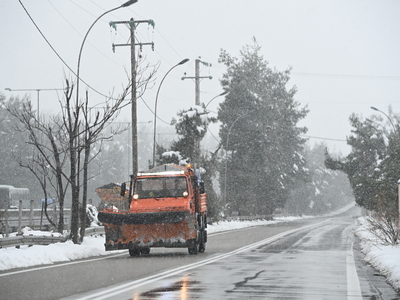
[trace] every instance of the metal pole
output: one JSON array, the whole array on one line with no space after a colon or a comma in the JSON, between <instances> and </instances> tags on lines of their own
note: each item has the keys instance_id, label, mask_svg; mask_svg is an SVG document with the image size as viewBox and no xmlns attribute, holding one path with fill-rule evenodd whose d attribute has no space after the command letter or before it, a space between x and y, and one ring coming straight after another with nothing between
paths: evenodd
<instances>
[{"instance_id":1,"label":"metal pole","mask_svg":"<svg viewBox=\"0 0 400 300\"><path fill-rule=\"evenodd\" d=\"M185 63L189 61L189 60L190 59L186 58L168 70L168 72L166 73L161 81L157 91L155 102L154 117L154 127L153 134L154 132L153 141L153 167L155 166L156 140L156 130L157 112L157 108L159 92L162 84L167 75L176 67Z\"/></svg>"},{"instance_id":2,"label":"metal pole","mask_svg":"<svg viewBox=\"0 0 400 300\"><path fill-rule=\"evenodd\" d=\"M22 233L22 200L19 200L19 208L18 223L18 234L21 235Z\"/></svg>"},{"instance_id":3,"label":"metal pole","mask_svg":"<svg viewBox=\"0 0 400 300\"><path fill-rule=\"evenodd\" d=\"M76 91L77 89L76 96L77 99L76 100L78 104L79 93L80 73L80 63L83 47L89 33L93 27L97 22L100 19L105 15L111 12L123 7L127 7L137 2L139 0L132 0L126 2L120 6L116 7L105 12L98 17L92 24L86 33L82 42L79 53L78 57L77 74L76 72L77 76Z\"/></svg>"},{"instance_id":4,"label":"metal pole","mask_svg":"<svg viewBox=\"0 0 400 300\"><path fill-rule=\"evenodd\" d=\"M200 61L201 60L197 59L195 61L195 105L200 105L200 70L199 65Z\"/></svg>"},{"instance_id":5,"label":"metal pole","mask_svg":"<svg viewBox=\"0 0 400 300\"><path fill-rule=\"evenodd\" d=\"M378 111L385 115L391 124L394 130L394 132L397 132L396 128L393 123L391 119L387 114L380 110L374 107L372 107L370 108L376 111Z\"/></svg>"},{"instance_id":6,"label":"metal pole","mask_svg":"<svg viewBox=\"0 0 400 300\"><path fill-rule=\"evenodd\" d=\"M397 230L400 235L400 178L398 181L398 225Z\"/></svg>"},{"instance_id":7,"label":"metal pole","mask_svg":"<svg viewBox=\"0 0 400 300\"><path fill-rule=\"evenodd\" d=\"M30 200L30 218L29 225L30 223L30 228L35 229L34 226L33 216L34 200Z\"/></svg>"},{"instance_id":8,"label":"metal pole","mask_svg":"<svg viewBox=\"0 0 400 300\"><path fill-rule=\"evenodd\" d=\"M224 207L226 206L226 202L227 184L227 162L228 158L226 158L225 166L225 170L224 187L224 204L223 202ZM245 114L241 116L240 116L235 120L234 121L230 127L228 131L227 137L226 148L225 147L226 152L228 151L229 139L230 133L232 128L237 121L243 117L247 116L249 114Z\"/></svg>"},{"instance_id":9,"label":"metal pole","mask_svg":"<svg viewBox=\"0 0 400 300\"><path fill-rule=\"evenodd\" d=\"M39 122L40 116L40 92L43 91L51 91L66 90L64 89L59 88L45 89L17 89L5 88L5 90L12 91L37 91L37 118Z\"/></svg>"},{"instance_id":10,"label":"metal pole","mask_svg":"<svg viewBox=\"0 0 400 300\"><path fill-rule=\"evenodd\" d=\"M211 102L215 99L221 96L225 95L229 93L229 91L224 91L224 92L214 97L205 105L205 110Z\"/></svg>"},{"instance_id":11,"label":"metal pole","mask_svg":"<svg viewBox=\"0 0 400 300\"><path fill-rule=\"evenodd\" d=\"M40 104L39 97L40 93L40 89L38 89L37 92L37 118L39 122L40 117L40 113L39 104L40 106L39 102Z\"/></svg>"}]
</instances>

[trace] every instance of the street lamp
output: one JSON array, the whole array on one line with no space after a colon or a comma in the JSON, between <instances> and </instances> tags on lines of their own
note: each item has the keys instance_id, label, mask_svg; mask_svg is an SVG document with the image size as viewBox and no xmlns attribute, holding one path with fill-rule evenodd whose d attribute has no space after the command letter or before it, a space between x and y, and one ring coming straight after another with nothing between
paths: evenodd
<instances>
[{"instance_id":1,"label":"street lamp","mask_svg":"<svg viewBox=\"0 0 400 300\"><path fill-rule=\"evenodd\" d=\"M56 88L52 89L17 89L5 88L5 90L10 91L37 91L37 117L39 121L39 97L40 91L51 91L66 90L64 89L60 89Z\"/></svg>"},{"instance_id":2,"label":"street lamp","mask_svg":"<svg viewBox=\"0 0 400 300\"><path fill-rule=\"evenodd\" d=\"M137 0L131 0L126 2L119 6L109 10L100 15L92 24L89 28L85 35L81 45L78 57L77 71L76 74L77 78L76 87L76 107L78 107L79 99L79 93L80 73L80 64L83 47L85 43L87 37L89 33L93 27L97 22L100 19L105 15L116 10L120 8L127 7L139 1ZM132 121L132 130L133 132L133 128L137 128L135 123L134 125ZM133 160L133 165L135 165L135 162L137 167L137 160ZM132 87L135 83L132 77ZM132 158L135 157L133 153ZM132 105L134 105L133 101L132 100ZM132 143L133 145L133 140ZM137 152L136 155L137 157Z\"/></svg>"},{"instance_id":3,"label":"street lamp","mask_svg":"<svg viewBox=\"0 0 400 300\"><path fill-rule=\"evenodd\" d=\"M127 7L137 2L139 0L131 0L126 2L120 6L114 8L105 12L98 17L92 24L86 33L82 42L80 49L78 58L77 73L77 82L76 87L77 91L76 96L76 103L78 103L79 94L80 70L80 64L81 56L84 44L89 33L93 27L97 22L100 19L105 15L111 12L123 7Z\"/></svg>"},{"instance_id":4,"label":"street lamp","mask_svg":"<svg viewBox=\"0 0 400 300\"><path fill-rule=\"evenodd\" d=\"M376 111L380 112L385 115L391 124L393 128L395 133L397 132L396 128L393 123L391 119L387 114L380 110L376 108L371 106L371 110L372 109Z\"/></svg>"},{"instance_id":5,"label":"street lamp","mask_svg":"<svg viewBox=\"0 0 400 300\"><path fill-rule=\"evenodd\" d=\"M210 103L215 99L218 97L225 95L229 93L229 91L224 91L224 92L212 98L205 106L206 109Z\"/></svg>"},{"instance_id":6,"label":"street lamp","mask_svg":"<svg viewBox=\"0 0 400 300\"><path fill-rule=\"evenodd\" d=\"M154 126L153 149L153 168L155 165L155 160L156 142L156 129L157 113L157 109L158 97L161 86L164 80L169 73L176 67L180 65L184 64L190 60L187 58L186 58L168 70L168 71L164 76L161 81L157 91L155 103L154 116Z\"/></svg>"},{"instance_id":7,"label":"street lamp","mask_svg":"<svg viewBox=\"0 0 400 300\"><path fill-rule=\"evenodd\" d=\"M235 119L231 126L230 127L228 131L226 145L225 149L228 151L229 142L229 138L231 130L236 122L242 118L249 115L249 113L242 115ZM224 187L224 208L226 205L226 200L227 182L227 159L226 157L225 166L225 170Z\"/></svg>"}]
</instances>

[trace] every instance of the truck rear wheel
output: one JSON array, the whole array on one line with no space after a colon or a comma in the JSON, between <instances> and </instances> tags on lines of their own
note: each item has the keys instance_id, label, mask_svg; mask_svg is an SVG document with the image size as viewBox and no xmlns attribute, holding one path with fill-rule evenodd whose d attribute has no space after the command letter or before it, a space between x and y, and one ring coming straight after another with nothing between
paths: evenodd
<instances>
[{"instance_id":1,"label":"truck rear wheel","mask_svg":"<svg viewBox=\"0 0 400 300\"><path fill-rule=\"evenodd\" d=\"M129 252L130 256L134 257L139 256L140 256L141 251L140 250L140 249L135 248L133 249L129 249Z\"/></svg>"},{"instance_id":2,"label":"truck rear wheel","mask_svg":"<svg viewBox=\"0 0 400 300\"><path fill-rule=\"evenodd\" d=\"M145 247L140 249L140 253L146 255L150 253L150 247Z\"/></svg>"}]
</instances>

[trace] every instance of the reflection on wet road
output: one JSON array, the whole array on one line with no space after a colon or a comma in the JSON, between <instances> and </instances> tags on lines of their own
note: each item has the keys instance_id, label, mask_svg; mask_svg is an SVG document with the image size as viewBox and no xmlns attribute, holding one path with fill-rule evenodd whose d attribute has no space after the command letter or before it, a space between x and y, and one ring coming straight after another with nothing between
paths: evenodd
<instances>
[{"instance_id":1,"label":"reflection on wet road","mask_svg":"<svg viewBox=\"0 0 400 300\"><path fill-rule=\"evenodd\" d=\"M354 217L338 217L329 219L314 226L310 226L280 234L257 243L250 247L224 254L215 254L201 261L118 286L107 292L101 292L77 299L126 299L143 300L166 299L291 299L400 299L398 295L390 288L382 288L372 283L360 266L356 266L353 257L353 249L354 237L352 231L354 227Z\"/></svg>"},{"instance_id":2,"label":"reflection on wet road","mask_svg":"<svg viewBox=\"0 0 400 300\"><path fill-rule=\"evenodd\" d=\"M345 223L339 224L325 223L324 225L309 231L303 231L290 235L270 244L209 264L184 275L164 281L162 286L142 292L137 291L131 299L241 299L245 298L256 299L347 299L348 294L346 274L347 270L346 257L349 244L348 237L351 232L351 224Z\"/></svg>"}]
</instances>

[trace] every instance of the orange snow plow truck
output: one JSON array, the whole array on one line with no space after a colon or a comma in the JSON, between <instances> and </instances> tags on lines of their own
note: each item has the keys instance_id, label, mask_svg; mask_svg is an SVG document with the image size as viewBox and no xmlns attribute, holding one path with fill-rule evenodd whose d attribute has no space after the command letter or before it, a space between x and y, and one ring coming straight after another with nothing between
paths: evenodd
<instances>
[{"instance_id":1,"label":"orange snow plow truck","mask_svg":"<svg viewBox=\"0 0 400 300\"><path fill-rule=\"evenodd\" d=\"M171 164L167 164L156 167L145 172L140 172L136 178L132 177L128 188L124 182L121 186L121 196L126 197L130 204L128 211L120 210L113 205L99 212L98 219L104 224L106 236L105 251L124 249L128 249L131 256L137 256L150 253L150 247L172 247L187 248L190 255L205 251L205 245L207 241L207 199L203 183L200 178L200 172L193 170L190 165L182 166Z\"/></svg>"}]
</instances>

